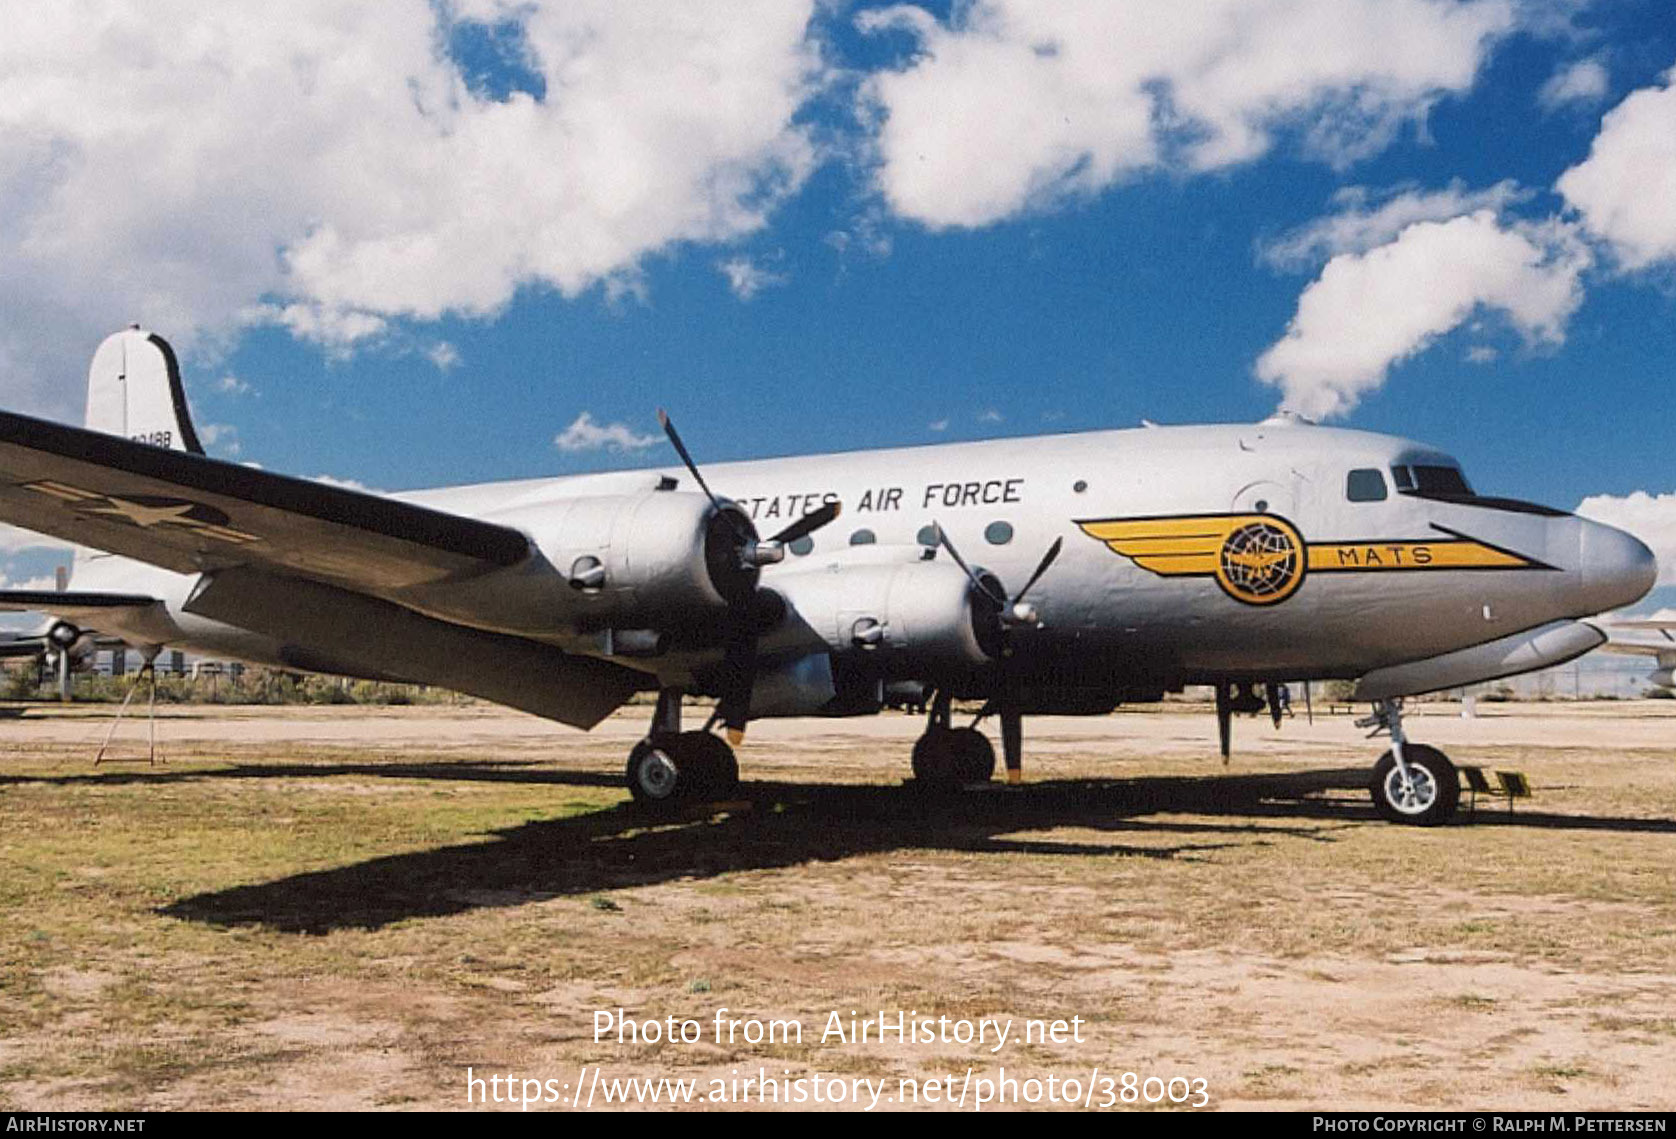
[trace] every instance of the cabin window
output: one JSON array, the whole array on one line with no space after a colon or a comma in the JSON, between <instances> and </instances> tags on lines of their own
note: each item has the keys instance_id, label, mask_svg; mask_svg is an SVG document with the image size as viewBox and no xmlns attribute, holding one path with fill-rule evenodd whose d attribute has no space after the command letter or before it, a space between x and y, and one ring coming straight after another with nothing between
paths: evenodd
<instances>
[{"instance_id":1,"label":"cabin window","mask_svg":"<svg viewBox=\"0 0 1676 1139\"><path fill-rule=\"evenodd\" d=\"M872 530L864 528L855 531L850 537L849 542L850 546L870 545L876 543L876 535Z\"/></svg>"},{"instance_id":2,"label":"cabin window","mask_svg":"<svg viewBox=\"0 0 1676 1139\"><path fill-rule=\"evenodd\" d=\"M796 556L806 556L811 553L814 547L814 542L812 537L805 535L789 543L787 548Z\"/></svg>"},{"instance_id":3,"label":"cabin window","mask_svg":"<svg viewBox=\"0 0 1676 1139\"><path fill-rule=\"evenodd\" d=\"M993 545L1004 545L1010 542L1014 535L1014 528L1009 522L999 520L989 524L984 531L984 537L987 542Z\"/></svg>"},{"instance_id":4,"label":"cabin window","mask_svg":"<svg viewBox=\"0 0 1676 1139\"><path fill-rule=\"evenodd\" d=\"M1373 502L1386 500L1388 492L1383 475L1379 469L1354 469L1347 474L1346 495L1350 502Z\"/></svg>"},{"instance_id":5,"label":"cabin window","mask_svg":"<svg viewBox=\"0 0 1676 1139\"><path fill-rule=\"evenodd\" d=\"M921 546L930 547L936 547L940 545L938 532L936 526L928 523L917 532L916 539Z\"/></svg>"}]
</instances>

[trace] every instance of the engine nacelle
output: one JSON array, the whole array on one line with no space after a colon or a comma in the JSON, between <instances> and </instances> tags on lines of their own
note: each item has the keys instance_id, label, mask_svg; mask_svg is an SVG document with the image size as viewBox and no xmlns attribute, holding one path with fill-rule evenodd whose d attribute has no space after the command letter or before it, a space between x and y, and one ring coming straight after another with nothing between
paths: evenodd
<instances>
[{"instance_id":1,"label":"engine nacelle","mask_svg":"<svg viewBox=\"0 0 1676 1139\"><path fill-rule=\"evenodd\" d=\"M782 595L797 620L817 634L840 660L866 662L869 672L882 676L920 678L931 674L969 671L987 664L1000 656L1001 627L996 604L977 590L959 567L945 562L920 560L857 564L840 562L773 576L771 587Z\"/></svg>"},{"instance_id":2,"label":"engine nacelle","mask_svg":"<svg viewBox=\"0 0 1676 1139\"><path fill-rule=\"evenodd\" d=\"M1670 668L1660 668L1651 673L1647 679L1653 685L1666 688L1676 688L1676 669Z\"/></svg>"},{"instance_id":3,"label":"engine nacelle","mask_svg":"<svg viewBox=\"0 0 1676 1139\"><path fill-rule=\"evenodd\" d=\"M623 619L638 627L690 621L696 616L718 612L754 591L760 570L740 561L742 539L755 537L754 527L743 513L729 504L719 512L703 494L649 490L640 494L578 497L556 501L545 508L532 536L543 554L568 580L573 592L578 622L602 627Z\"/></svg>"}]
</instances>

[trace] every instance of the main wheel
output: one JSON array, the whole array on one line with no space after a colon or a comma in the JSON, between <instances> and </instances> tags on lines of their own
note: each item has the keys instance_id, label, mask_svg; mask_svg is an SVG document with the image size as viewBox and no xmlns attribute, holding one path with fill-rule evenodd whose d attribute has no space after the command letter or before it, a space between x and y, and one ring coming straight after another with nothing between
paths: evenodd
<instances>
[{"instance_id":1,"label":"main wheel","mask_svg":"<svg viewBox=\"0 0 1676 1139\"><path fill-rule=\"evenodd\" d=\"M996 759L994 749L988 738L974 727L949 731L954 753L954 772L959 784L970 784L988 782L993 778L996 766Z\"/></svg>"},{"instance_id":2,"label":"main wheel","mask_svg":"<svg viewBox=\"0 0 1676 1139\"><path fill-rule=\"evenodd\" d=\"M914 745L911 761L912 770L917 785L926 790L945 791L958 787L961 781L958 769L958 754L953 738L955 732L944 728L933 728L922 735Z\"/></svg>"},{"instance_id":3,"label":"main wheel","mask_svg":"<svg viewBox=\"0 0 1676 1139\"><path fill-rule=\"evenodd\" d=\"M739 783L737 759L731 747L720 737L708 732L696 731L681 734L676 742L681 761L691 768L693 776L693 790L696 795L725 796L736 791Z\"/></svg>"},{"instance_id":4,"label":"main wheel","mask_svg":"<svg viewBox=\"0 0 1676 1139\"><path fill-rule=\"evenodd\" d=\"M1425 745L1405 744L1403 750L1405 763L1412 778L1406 787L1392 751L1387 751L1376 764L1370 784L1370 792L1377 812L1388 821L1421 826L1435 826L1448 822L1456 812L1460 791L1456 768L1441 751Z\"/></svg>"},{"instance_id":5,"label":"main wheel","mask_svg":"<svg viewBox=\"0 0 1676 1139\"><path fill-rule=\"evenodd\" d=\"M707 732L696 731L650 738L639 742L630 753L626 774L629 789L637 805L654 810L708 796L720 797L734 792L738 785L738 769L736 757L725 741Z\"/></svg>"},{"instance_id":6,"label":"main wheel","mask_svg":"<svg viewBox=\"0 0 1676 1139\"><path fill-rule=\"evenodd\" d=\"M692 767L684 762L678 742L680 736L648 738L637 743L631 751L627 761L626 778L633 800L640 807L651 809L666 808L690 796L696 781Z\"/></svg>"}]
</instances>

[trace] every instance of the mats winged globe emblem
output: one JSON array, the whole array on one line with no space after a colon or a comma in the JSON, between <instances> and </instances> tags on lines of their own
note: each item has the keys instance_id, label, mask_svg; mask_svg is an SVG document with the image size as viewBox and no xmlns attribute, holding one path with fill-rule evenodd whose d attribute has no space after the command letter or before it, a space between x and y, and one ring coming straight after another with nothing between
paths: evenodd
<instances>
[{"instance_id":1,"label":"mats winged globe emblem","mask_svg":"<svg viewBox=\"0 0 1676 1139\"><path fill-rule=\"evenodd\" d=\"M1266 520L1247 523L1229 533L1221 546L1215 575L1222 588L1236 599L1253 604L1270 604L1284 599L1296 589L1301 580L1304 560L1302 544L1291 527Z\"/></svg>"},{"instance_id":2,"label":"mats winged globe emblem","mask_svg":"<svg viewBox=\"0 0 1676 1139\"><path fill-rule=\"evenodd\" d=\"M1113 552L1129 557L1142 568L1165 577L1187 576L1212 577L1229 597L1248 605L1265 606L1282 602L1298 590L1308 567L1308 554L1303 540L1294 525L1277 515L1245 514L1078 521L1082 531L1106 544Z\"/></svg>"}]
</instances>

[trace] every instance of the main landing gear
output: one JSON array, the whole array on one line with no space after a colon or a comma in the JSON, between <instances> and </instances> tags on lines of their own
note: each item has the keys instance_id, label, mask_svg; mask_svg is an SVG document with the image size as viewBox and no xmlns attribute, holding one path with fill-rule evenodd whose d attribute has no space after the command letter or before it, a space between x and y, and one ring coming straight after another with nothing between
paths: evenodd
<instances>
[{"instance_id":1,"label":"main landing gear","mask_svg":"<svg viewBox=\"0 0 1676 1139\"><path fill-rule=\"evenodd\" d=\"M950 696L939 691L932 701L925 733L916 741L912 755L912 769L917 784L933 791L948 791L970 784L988 782L994 776L996 761L994 750L987 737L975 727L956 728L951 725ZM1003 744L1009 783L1020 782L1022 743L1022 717L1014 710L1001 708Z\"/></svg>"},{"instance_id":2,"label":"main landing gear","mask_svg":"<svg viewBox=\"0 0 1676 1139\"><path fill-rule=\"evenodd\" d=\"M1408 742L1403 730L1400 698L1375 701L1372 716L1356 721L1357 727L1371 727L1370 737L1388 733L1393 745L1375 765L1370 783L1370 793L1377 812L1388 821L1423 826L1435 826L1448 822L1456 812L1460 791L1456 768L1441 751L1429 746Z\"/></svg>"},{"instance_id":3,"label":"main landing gear","mask_svg":"<svg viewBox=\"0 0 1676 1139\"><path fill-rule=\"evenodd\" d=\"M681 731L681 690L669 688L660 692L649 736L637 743L629 754L625 777L636 805L649 809L670 808L684 803L727 797L737 790L739 782L737 759L726 741L708 731Z\"/></svg>"}]
</instances>

